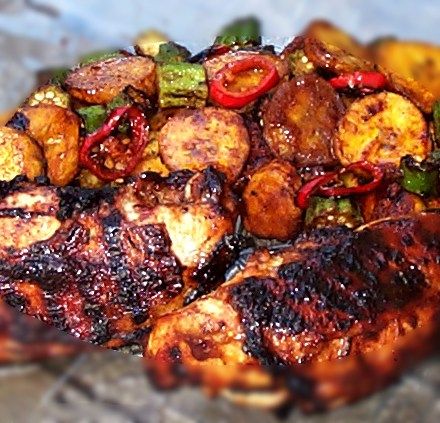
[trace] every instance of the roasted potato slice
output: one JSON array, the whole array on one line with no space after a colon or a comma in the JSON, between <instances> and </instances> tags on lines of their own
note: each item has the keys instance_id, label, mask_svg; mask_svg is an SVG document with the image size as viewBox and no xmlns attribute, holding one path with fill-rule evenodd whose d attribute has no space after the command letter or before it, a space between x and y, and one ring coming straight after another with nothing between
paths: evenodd
<instances>
[{"instance_id":1,"label":"roasted potato slice","mask_svg":"<svg viewBox=\"0 0 440 423\"><path fill-rule=\"evenodd\" d=\"M295 197L297 192L301 186L301 179L293 166L289 163L284 161L275 160L258 169L251 177L243 193L243 198L245 210L244 223L246 230L257 237L273 239L286 240L290 238L300 229L302 220L302 211L295 204Z\"/></svg>"},{"instance_id":2,"label":"roasted potato slice","mask_svg":"<svg viewBox=\"0 0 440 423\"><path fill-rule=\"evenodd\" d=\"M422 114L412 102L397 94L389 92L383 92L367 96L354 102L340 122L335 140L334 150L343 166L363 159L378 164L384 164L388 163L398 166L401 158L406 155L412 155L418 160L424 160L432 148L432 143L429 138L427 124Z\"/></svg>"},{"instance_id":3,"label":"roasted potato slice","mask_svg":"<svg viewBox=\"0 0 440 423\"><path fill-rule=\"evenodd\" d=\"M337 74L350 73L357 71L376 71L380 72L387 77L389 90L408 97L411 101L425 113L431 114L435 100L434 95L425 89L421 84L414 80L403 76L398 73L393 72L379 65L375 65L367 60L356 57L343 50L319 40L312 38L306 38L304 41L304 50L308 58L315 66Z\"/></svg>"},{"instance_id":4,"label":"roasted potato slice","mask_svg":"<svg viewBox=\"0 0 440 423\"><path fill-rule=\"evenodd\" d=\"M42 153L38 145L26 134L9 127L0 127L0 181L9 181L19 175L26 175L30 180L36 177L44 174L44 161Z\"/></svg>"},{"instance_id":5,"label":"roasted potato slice","mask_svg":"<svg viewBox=\"0 0 440 423\"><path fill-rule=\"evenodd\" d=\"M106 104L112 100L128 86L130 86L149 95L153 95L156 89L155 82L156 77L155 64L151 58L138 56L128 56L109 59L78 68L69 74L65 82L68 91L75 99L92 104Z\"/></svg>"},{"instance_id":6,"label":"roasted potato slice","mask_svg":"<svg viewBox=\"0 0 440 423\"><path fill-rule=\"evenodd\" d=\"M277 157L292 161L299 167L322 165L330 165L336 162L332 149L332 140L337 127L337 123L344 113L344 107L337 93L325 80L315 75L305 75L279 85L273 97L262 107L263 134L269 146Z\"/></svg>"},{"instance_id":7,"label":"roasted potato slice","mask_svg":"<svg viewBox=\"0 0 440 423\"><path fill-rule=\"evenodd\" d=\"M180 111L167 122L160 132L159 141L160 155L168 169L174 171L183 169L202 170L209 166L211 166L224 173L229 181L233 181L238 177L249 154L249 135L240 115L232 111L212 107L208 107L203 109L185 110Z\"/></svg>"},{"instance_id":8,"label":"roasted potato slice","mask_svg":"<svg viewBox=\"0 0 440 423\"><path fill-rule=\"evenodd\" d=\"M323 20L315 20L309 24L309 25L303 32L304 36L324 41L324 42L335 46L355 56L368 59L369 53L368 49L352 36L340 28L330 22Z\"/></svg>"},{"instance_id":9,"label":"roasted potato slice","mask_svg":"<svg viewBox=\"0 0 440 423\"><path fill-rule=\"evenodd\" d=\"M39 143L43 150L47 165L47 175L53 185L63 186L71 182L78 172L78 162L79 142L80 120L78 116L69 110L53 105L41 104L35 107L27 106L20 110L19 114L25 117L27 121L27 125L26 132Z\"/></svg>"},{"instance_id":10,"label":"roasted potato slice","mask_svg":"<svg viewBox=\"0 0 440 423\"><path fill-rule=\"evenodd\" d=\"M374 61L385 68L404 77L413 79L417 81L437 98L440 98L440 47L429 43L407 41L403 41L392 39L384 39L371 45L372 56Z\"/></svg>"}]
</instances>

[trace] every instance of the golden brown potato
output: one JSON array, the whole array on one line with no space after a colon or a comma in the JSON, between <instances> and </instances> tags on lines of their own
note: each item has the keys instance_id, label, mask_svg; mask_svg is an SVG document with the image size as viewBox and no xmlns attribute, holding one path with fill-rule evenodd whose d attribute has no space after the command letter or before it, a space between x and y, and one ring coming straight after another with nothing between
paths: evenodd
<instances>
[{"instance_id":1,"label":"golden brown potato","mask_svg":"<svg viewBox=\"0 0 440 423\"><path fill-rule=\"evenodd\" d=\"M309 25L303 32L304 36L318 39L342 49L355 56L366 58L370 55L368 49L357 40L349 34L328 21L322 20L315 20L309 24Z\"/></svg>"},{"instance_id":2,"label":"golden brown potato","mask_svg":"<svg viewBox=\"0 0 440 423\"><path fill-rule=\"evenodd\" d=\"M388 80L388 90L408 97L411 101L425 113L431 114L435 100L434 95L428 91L419 83L412 79L406 78L379 65L376 65L368 61L352 55L343 50L319 40L307 37L304 41L304 50L308 58L315 66L337 74L350 73L357 71L377 71L385 75Z\"/></svg>"},{"instance_id":3,"label":"golden brown potato","mask_svg":"<svg viewBox=\"0 0 440 423\"><path fill-rule=\"evenodd\" d=\"M341 163L345 165L361 160L367 160L377 164L389 163L398 166L402 157L408 154L412 155L418 160L424 160L433 147L428 135L427 124L421 112L407 99L399 95L388 92L382 92L377 94L367 96L358 100L353 103L339 124L334 149Z\"/></svg>"},{"instance_id":4,"label":"golden brown potato","mask_svg":"<svg viewBox=\"0 0 440 423\"><path fill-rule=\"evenodd\" d=\"M26 117L28 121L26 130L28 134L38 142L43 149L44 154L47 164L47 174L52 184L62 186L68 184L76 175L78 171L79 138L80 124L80 119L76 114L66 109L53 105L41 104L35 107L28 106L20 110L20 113Z\"/></svg>"},{"instance_id":5,"label":"golden brown potato","mask_svg":"<svg viewBox=\"0 0 440 423\"><path fill-rule=\"evenodd\" d=\"M249 135L240 115L232 111L212 107L208 107L203 109L183 110L174 115L165 125L160 132L159 139L159 148L162 159L168 169L174 171L183 169L202 170L209 166L211 166L224 173L229 181L233 181L238 177L249 154Z\"/></svg>"},{"instance_id":6,"label":"golden brown potato","mask_svg":"<svg viewBox=\"0 0 440 423\"><path fill-rule=\"evenodd\" d=\"M39 146L27 135L14 129L6 127L0 127L0 180L5 181L9 181L19 175L26 175L30 180L36 177L44 174L44 160Z\"/></svg>"},{"instance_id":7,"label":"golden brown potato","mask_svg":"<svg viewBox=\"0 0 440 423\"><path fill-rule=\"evenodd\" d=\"M159 151L159 143L157 137L158 136L154 136L151 141L144 150L141 161L139 163L136 167L132 174L137 175L144 172L155 172L160 174L163 176L167 176L170 172L163 162L160 156Z\"/></svg>"},{"instance_id":8,"label":"golden brown potato","mask_svg":"<svg viewBox=\"0 0 440 423\"><path fill-rule=\"evenodd\" d=\"M105 104L109 102L124 90L127 86L131 86L136 89L152 96L155 92L155 81L156 75L154 62L151 58L136 56L130 56L126 57L119 57L93 63L86 66L75 69L67 78L65 84L70 94L75 98L82 101L93 104Z\"/></svg>"},{"instance_id":9,"label":"golden brown potato","mask_svg":"<svg viewBox=\"0 0 440 423\"><path fill-rule=\"evenodd\" d=\"M344 112L343 104L335 90L323 79L315 75L306 75L294 79L279 86L271 99L262 108L263 131L265 139L273 152L280 158L292 161L299 167L334 164L336 161L332 151L332 141L339 120Z\"/></svg>"},{"instance_id":10,"label":"golden brown potato","mask_svg":"<svg viewBox=\"0 0 440 423\"><path fill-rule=\"evenodd\" d=\"M243 193L243 199L245 208L244 225L247 231L258 237L271 239L288 240L300 229L302 220L301 218L302 212L295 204L295 197L297 192L301 186L301 179L292 165L284 161L275 160L258 169L251 177Z\"/></svg>"},{"instance_id":11,"label":"golden brown potato","mask_svg":"<svg viewBox=\"0 0 440 423\"><path fill-rule=\"evenodd\" d=\"M407 41L403 41L392 39L384 39L371 45L373 60L385 68L404 77L413 79L417 81L437 98L440 98L440 47L429 43Z\"/></svg>"}]
</instances>

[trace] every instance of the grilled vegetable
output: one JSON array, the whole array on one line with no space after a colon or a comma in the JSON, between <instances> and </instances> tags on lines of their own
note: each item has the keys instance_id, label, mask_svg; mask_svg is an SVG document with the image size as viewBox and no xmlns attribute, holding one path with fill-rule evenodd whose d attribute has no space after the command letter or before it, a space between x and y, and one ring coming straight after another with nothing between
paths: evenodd
<instances>
[{"instance_id":1,"label":"grilled vegetable","mask_svg":"<svg viewBox=\"0 0 440 423\"><path fill-rule=\"evenodd\" d=\"M433 111L433 119L434 135L437 146L440 146L440 101L437 101L434 106Z\"/></svg>"},{"instance_id":2,"label":"grilled vegetable","mask_svg":"<svg viewBox=\"0 0 440 423\"><path fill-rule=\"evenodd\" d=\"M293 160L298 167L335 164L336 160L333 155L331 143L336 131L338 120L342 117L344 110L342 102L333 88L323 79L315 75L306 75L284 83L277 88L273 96L262 108L262 118L265 138L272 151L279 157L288 160Z\"/></svg>"},{"instance_id":3,"label":"grilled vegetable","mask_svg":"<svg viewBox=\"0 0 440 423\"><path fill-rule=\"evenodd\" d=\"M70 99L69 95L58 86L53 84L49 84L39 88L33 93L29 96L25 103L31 106L36 106L40 104L50 104L65 108L69 108L70 104Z\"/></svg>"},{"instance_id":4,"label":"grilled vegetable","mask_svg":"<svg viewBox=\"0 0 440 423\"><path fill-rule=\"evenodd\" d=\"M27 106L20 110L19 114L25 117L27 121L26 132L42 147L45 159L47 163L47 175L52 184L62 186L66 185L73 180L78 170L78 162L79 140L80 121L76 114L66 109L53 105L41 104L35 107Z\"/></svg>"},{"instance_id":5,"label":"grilled vegetable","mask_svg":"<svg viewBox=\"0 0 440 423\"><path fill-rule=\"evenodd\" d=\"M119 51L115 51L114 49L112 50L108 50L98 51L87 54L80 57L78 63L79 61L80 66L84 66L98 62L103 61L110 59L122 57L122 55Z\"/></svg>"},{"instance_id":6,"label":"grilled vegetable","mask_svg":"<svg viewBox=\"0 0 440 423\"><path fill-rule=\"evenodd\" d=\"M264 238L284 240L289 239L300 230L302 222L302 211L295 204L295 196L301 185L301 180L294 167L287 162L275 160L263 166L252 175L243 193L243 198L245 210L244 225L247 231L258 237Z\"/></svg>"},{"instance_id":7,"label":"grilled vegetable","mask_svg":"<svg viewBox=\"0 0 440 423\"><path fill-rule=\"evenodd\" d=\"M91 133L95 131L102 126L107 116L107 111L105 107L98 105L83 107L76 110L77 113L82 117L84 124L85 129L87 133Z\"/></svg>"},{"instance_id":8,"label":"grilled vegetable","mask_svg":"<svg viewBox=\"0 0 440 423\"><path fill-rule=\"evenodd\" d=\"M215 45L240 46L261 44L261 26L259 20L253 17L240 19L233 22L222 30L215 40Z\"/></svg>"},{"instance_id":9,"label":"grilled vegetable","mask_svg":"<svg viewBox=\"0 0 440 423\"><path fill-rule=\"evenodd\" d=\"M206 78L205 71L202 65L186 63L172 63L159 66L158 71L159 101L160 108L181 107L204 107L208 96L208 88L206 82Z\"/></svg>"},{"instance_id":10,"label":"grilled vegetable","mask_svg":"<svg viewBox=\"0 0 440 423\"><path fill-rule=\"evenodd\" d=\"M128 176L135 168L141 159L141 155L148 142L148 132L147 123L143 114L139 109L134 106L123 106L113 110L108 116L102 127L85 138L79 154L79 158L82 165L92 172L95 176L104 181L110 182ZM109 154L102 158L101 150L92 157L93 149L107 141L116 150L125 143L118 138L111 136L113 131L118 128L121 118L127 117L130 123L131 131L131 142L129 139L126 148L122 152L116 151L118 162L114 164L114 158Z\"/></svg>"},{"instance_id":11,"label":"grilled vegetable","mask_svg":"<svg viewBox=\"0 0 440 423\"><path fill-rule=\"evenodd\" d=\"M260 56L255 56L235 61L228 64L217 73L210 82L209 90L211 101L226 108L234 108L239 109L251 103L270 90L278 84L280 77L276 67L270 59L262 55ZM242 86L244 81L246 81L246 86Z\"/></svg>"},{"instance_id":12,"label":"grilled vegetable","mask_svg":"<svg viewBox=\"0 0 440 423\"><path fill-rule=\"evenodd\" d=\"M437 98L440 98L440 47L430 44L421 42L405 41L387 38L373 43L370 48L371 49L374 62L393 72L400 74L404 77L413 79L417 81Z\"/></svg>"},{"instance_id":13,"label":"grilled vegetable","mask_svg":"<svg viewBox=\"0 0 440 423\"><path fill-rule=\"evenodd\" d=\"M157 54L154 58L156 63L165 64L183 62L187 61L191 54L189 50L182 46L176 43L172 42L168 42L160 45L159 50Z\"/></svg>"},{"instance_id":14,"label":"grilled vegetable","mask_svg":"<svg viewBox=\"0 0 440 423\"><path fill-rule=\"evenodd\" d=\"M357 57L366 58L369 56L369 50L349 34L327 21L321 20L314 20L303 32L304 36L318 39L328 44L333 45Z\"/></svg>"},{"instance_id":15,"label":"grilled vegetable","mask_svg":"<svg viewBox=\"0 0 440 423\"><path fill-rule=\"evenodd\" d=\"M363 221L362 217L356 206L352 203L350 199L345 198L341 199L326 198L320 197L313 197L308 208L307 207L305 218L305 224L307 228L317 228L337 226L346 226L350 228L354 228L362 225Z\"/></svg>"},{"instance_id":16,"label":"grilled vegetable","mask_svg":"<svg viewBox=\"0 0 440 423\"><path fill-rule=\"evenodd\" d=\"M157 139L152 139L148 145L145 148L142 154L142 157L136 167L132 173L136 175L146 172L154 172L159 174L162 176L166 176L170 173L168 169L163 162L159 154L159 144Z\"/></svg>"},{"instance_id":17,"label":"grilled vegetable","mask_svg":"<svg viewBox=\"0 0 440 423\"><path fill-rule=\"evenodd\" d=\"M41 150L37 144L26 134L9 127L0 127L0 181L9 181L19 175L26 175L30 180L44 174L44 162Z\"/></svg>"},{"instance_id":18,"label":"grilled vegetable","mask_svg":"<svg viewBox=\"0 0 440 423\"><path fill-rule=\"evenodd\" d=\"M358 71L346 74L342 74L329 80L333 88L341 90L359 90L362 94L367 94L377 90L381 90L385 88L387 84L387 79L382 73L373 71Z\"/></svg>"},{"instance_id":19,"label":"grilled vegetable","mask_svg":"<svg viewBox=\"0 0 440 423\"><path fill-rule=\"evenodd\" d=\"M431 161L427 160L420 162L416 161L412 156L406 156L401 159L400 168L404 174L401 183L403 188L408 191L423 196L434 196L438 194L439 188L439 166Z\"/></svg>"},{"instance_id":20,"label":"grilled vegetable","mask_svg":"<svg viewBox=\"0 0 440 423\"><path fill-rule=\"evenodd\" d=\"M410 101L399 95L388 92L384 92L367 96L355 101L340 122L334 145L334 149L341 163L345 165L359 161L366 160L376 164L390 163L399 166L401 157L409 154L420 160L426 158L432 147L428 134L426 122L422 114Z\"/></svg>"},{"instance_id":21,"label":"grilled vegetable","mask_svg":"<svg viewBox=\"0 0 440 423\"><path fill-rule=\"evenodd\" d=\"M249 137L242 118L234 112L217 108L209 107L202 109L181 111L172 117L161 130L159 137L160 154L166 166L171 170L180 170L184 169L199 170L211 166L224 173L229 181L234 181L240 173L249 153Z\"/></svg>"},{"instance_id":22,"label":"grilled vegetable","mask_svg":"<svg viewBox=\"0 0 440 423\"><path fill-rule=\"evenodd\" d=\"M168 37L164 34L155 30L148 30L138 35L135 41L135 49L137 53L141 55L145 55L154 57L158 54L160 46L168 41Z\"/></svg>"},{"instance_id":23,"label":"grilled vegetable","mask_svg":"<svg viewBox=\"0 0 440 423\"><path fill-rule=\"evenodd\" d=\"M107 104L123 91L128 86L132 86L150 96L154 94L156 89L155 84L156 66L153 60L147 57L133 56L126 57L114 58L99 62L96 62L77 69L70 73L65 82L68 91L75 99L92 104Z\"/></svg>"}]
</instances>

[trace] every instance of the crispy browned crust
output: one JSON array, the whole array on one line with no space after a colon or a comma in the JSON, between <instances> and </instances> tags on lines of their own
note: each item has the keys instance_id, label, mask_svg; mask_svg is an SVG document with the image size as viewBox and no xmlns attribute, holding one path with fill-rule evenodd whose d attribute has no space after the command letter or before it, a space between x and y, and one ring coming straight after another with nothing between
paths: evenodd
<instances>
[{"instance_id":1,"label":"crispy browned crust","mask_svg":"<svg viewBox=\"0 0 440 423\"><path fill-rule=\"evenodd\" d=\"M202 170L208 166L212 166L226 175L228 181L232 182L238 177L245 163L249 153L249 136L245 125L240 115L232 111L211 107L201 109L183 110L172 117L163 127L160 132L159 139L160 154L165 165L172 171L179 169Z\"/></svg>"},{"instance_id":2,"label":"crispy browned crust","mask_svg":"<svg viewBox=\"0 0 440 423\"><path fill-rule=\"evenodd\" d=\"M295 204L295 200L296 194L302 184L301 179L292 165L287 162L276 160L261 167L253 173L243 193L244 211L244 225L247 231L258 237L265 238L273 238L281 240L287 240L291 238L301 229L302 221L302 211Z\"/></svg>"},{"instance_id":3,"label":"crispy browned crust","mask_svg":"<svg viewBox=\"0 0 440 423\"><path fill-rule=\"evenodd\" d=\"M338 122L344 112L344 108L342 102L333 88L323 79L315 75L305 75L284 83L279 86L273 96L262 107L263 134L268 144L277 157L292 161L299 167L322 165L331 165L336 163L332 148L332 143Z\"/></svg>"},{"instance_id":4,"label":"crispy browned crust","mask_svg":"<svg viewBox=\"0 0 440 423\"><path fill-rule=\"evenodd\" d=\"M329 408L355 400L389 383L405 368L433 349L432 340L439 328L438 302L440 295L440 251L438 241L440 233L440 213L432 212L413 216L377 221L356 231L343 228L325 228L300 237L294 245L273 255L261 250L249 260L244 270L214 292L183 309L159 319L149 338L148 349L150 370L159 386L163 381L167 387L183 381L197 381L216 393L228 388L255 390L277 390L284 386L290 390L292 400L308 410ZM365 377L365 383L358 384L360 375Z\"/></svg>"},{"instance_id":5,"label":"crispy browned crust","mask_svg":"<svg viewBox=\"0 0 440 423\"><path fill-rule=\"evenodd\" d=\"M69 94L78 100L93 104L106 104L123 91L128 85L145 93L149 96L153 95L156 91L155 80L155 64L153 60L147 57L135 56L128 56L109 59L104 61L90 64L76 69L67 77L65 84Z\"/></svg>"}]
</instances>

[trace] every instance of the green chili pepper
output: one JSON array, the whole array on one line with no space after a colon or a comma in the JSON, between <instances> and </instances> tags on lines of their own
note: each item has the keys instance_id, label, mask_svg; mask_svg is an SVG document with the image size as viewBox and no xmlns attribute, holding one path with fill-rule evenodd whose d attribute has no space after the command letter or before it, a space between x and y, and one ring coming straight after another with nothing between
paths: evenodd
<instances>
[{"instance_id":1,"label":"green chili pepper","mask_svg":"<svg viewBox=\"0 0 440 423\"><path fill-rule=\"evenodd\" d=\"M92 63L109 59L122 56L120 52L119 51L111 50L106 50L102 51L99 51L84 55L79 59L80 66L84 66Z\"/></svg>"},{"instance_id":2,"label":"green chili pepper","mask_svg":"<svg viewBox=\"0 0 440 423\"><path fill-rule=\"evenodd\" d=\"M435 140L437 144L438 147L440 147L440 100L439 100L434 104L433 109L433 118L434 132Z\"/></svg>"},{"instance_id":3,"label":"green chili pepper","mask_svg":"<svg viewBox=\"0 0 440 423\"><path fill-rule=\"evenodd\" d=\"M418 162L411 156L406 156L401 159L400 168L403 173L401 184L404 189L409 192L424 196L430 196L437 195L439 182L439 166L434 163L434 156L422 162Z\"/></svg>"},{"instance_id":4,"label":"green chili pepper","mask_svg":"<svg viewBox=\"0 0 440 423\"><path fill-rule=\"evenodd\" d=\"M305 220L305 224L307 228L318 228L332 226L346 226L352 228L360 226L363 222L361 215L357 207L347 198L336 199L330 198L316 197L316 196L311 199L310 204L306 211Z\"/></svg>"},{"instance_id":5,"label":"green chili pepper","mask_svg":"<svg viewBox=\"0 0 440 423\"><path fill-rule=\"evenodd\" d=\"M308 58L305 53L302 49L299 49L288 55L289 70L293 76L300 76L309 74L314 72L315 68L312 62Z\"/></svg>"},{"instance_id":6,"label":"green chili pepper","mask_svg":"<svg viewBox=\"0 0 440 423\"><path fill-rule=\"evenodd\" d=\"M223 29L217 37L214 44L217 45L223 45L232 46L237 45L242 46L249 45L256 45L261 44L261 25L258 19L254 17L247 18L241 19L235 21L223 28Z\"/></svg>"},{"instance_id":7,"label":"green chili pepper","mask_svg":"<svg viewBox=\"0 0 440 423\"><path fill-rule=\"evenodd\" d=\"M107 116L107 111L105 107L98 105L84 107L77 109L77 113L82 117L84 124L85 129L87 133L91 133L95 131L102 126Z\"/></svg>"},{"instance_id":8,"label":"green chili pepper","mask_svg":"<svg viewBox=\"0 0 440 423\"><path fill-rule=\"evenodd\" d=\"M206 103L208 96L208 88L206 80L206 76L204 67L198 64L182 63L172 63L158 66L159 100L159 104L161 108L179 107L203 107Z\"/></svg>"},{"instance_id":9,"label":"green chili pepper","mask_svg":"<svg viewBox=\"0 0 440 423\"><path fill-rule=\"evenodd\" d=\"M158 54L155 57L156 63L163 64L175 63L184 62L188 60L191 55L190 51L184 47L176 43L172 42L168 42L160 45Z\"/></svg>"}]
</instances>

